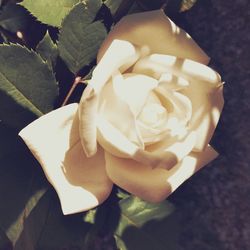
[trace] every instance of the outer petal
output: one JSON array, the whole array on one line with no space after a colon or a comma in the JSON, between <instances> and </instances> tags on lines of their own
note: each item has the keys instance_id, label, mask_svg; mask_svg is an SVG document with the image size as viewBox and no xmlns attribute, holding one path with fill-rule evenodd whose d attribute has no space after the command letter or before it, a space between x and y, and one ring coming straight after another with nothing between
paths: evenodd
<instances>
[{"instance_id":1,"label":"outer petal","mask_svg":"<svg viewBox=\"0 0 250 250\"><path fill-rule=\"evenodd\" d=\"M129 192L149 202L159 202L163 200L179 187L184 181L191 177L194 173L207 164L212 160L217 157L217 153L209 145L204 152L197 153L193 153L185 157L182 161L169 171L161 168L152 169L151 167L143 165L135 161L126 159L122 159L109 154L106 151L105 155L107 171L108 175L113 182Z\"/></svg>"},{"instance_id":2,"label":"outer petal","mask_svg":"<svg viewBox=\"0 0 250 250\"><path fill-rule=\"evenodd\" d=\"M219 74L212 69L204 65L187 59L183 59L165 55L156 55L156 54L144 58L138 61L133 68L133 72L148 75L157 79L167 72L173 73L174 75L182 77L189 81L189 86L181 90L180 92L188 97L192 104L192 115L189 126L190 130L195 130L197 133L197 143L195 147L195 151L201 151L205 149L211 138L217 125L224 104L223 93L223 85ZM163 88L164 84L159 85Z\"/></svg>"},{"instance_id":3,"label":"outer petal","mask_svg":"<svg viewBox=\"0 0 250 250\"><path fill-rule=\"evenodd\" d=\"M48 113L27 126L19 134L23 139L35 157L40 163L49 181L55 188L60 199L62 208L64 214L70 214L88 210L98 205L104 201L110 193L112 188L112 183L107 176L105 169L105 163L103 150L99 149L94 157L87 159L81 146L78 130L79 122L76 114L78 106L77 104L72 104Z\"/></svg>"},{"instance_id":4,"label":"outer petal","mask_svg":"<svg viewBox=\"0 0 250 250\"><path fill-rule=\"evenodd\" d=\"M166 16L162 10L158 10L154 11L151 11L129 15L121 19L115 26L111 31L101 47L98 56L98 62L114 39L119 39L128 41L136 45L145 47L152 53L159 53L172 55L183 58L188 58L202 63L207 64L209 60L209 58L205 53L194 41L186 32L177 26Z\"/></svg>"},{"instance_id":5,"label":"outer petal","mask_svg":"<svg viewBox=\"0 0 250 250\"><path fill-rule=\"evenodd\" d=\"M125 41L116 40L115 39L105 53L105 54L98 64L93 72L92 78L89 82L89 86L85 90L82 97L80 102L79 113L80 125L79 129L82 145L85 152L88 157L93 156L96 152L97 148L96 133L96 116L99 99L99 94L103 87L114 73L115 72L120 69L125 71L128 67L132 66L139 57L139 53L137 49L130 43Z\"/></svg>"}]
</instances>

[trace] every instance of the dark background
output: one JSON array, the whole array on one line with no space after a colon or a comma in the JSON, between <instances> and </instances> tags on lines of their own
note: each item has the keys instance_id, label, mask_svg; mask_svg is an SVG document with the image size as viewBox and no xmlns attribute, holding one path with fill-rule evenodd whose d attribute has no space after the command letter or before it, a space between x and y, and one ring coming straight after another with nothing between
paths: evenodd
<instances>
[{"instance_id":1,"label":"dark background","mask_svg":"<svg viewBox=\"0 0 250 250\"><path fill-rule=\"evenodd\" d=\"M177 190L169 199L176 204L181 216L181 228L180 250L250 250L250 131L250 46L250 0L213 0L209 1L199 0L197 4L185 14L185 25L191 35L212 59L210 65L220 73L225 83L224 90L225 106L212 143L221 155L208 166L198 173Z\"/></svg>"}]
</instances>

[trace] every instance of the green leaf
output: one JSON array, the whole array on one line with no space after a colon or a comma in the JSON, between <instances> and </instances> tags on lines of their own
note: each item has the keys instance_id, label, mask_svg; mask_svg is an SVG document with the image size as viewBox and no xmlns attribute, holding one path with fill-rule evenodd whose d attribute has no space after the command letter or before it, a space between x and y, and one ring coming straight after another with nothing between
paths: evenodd
<instances>
[{"instance_id":1,"label":"green leaf","mask_svg":"<svg viewBox=\"0 0 250 250\"><path fill-rule=\"evenodd\" d=\"M52 110L55 99L57 96L58 90L55 78L53 74L49 69L48 65L43 61L41 57L34 52L18 45L0 45L0 120L2 120L13 127L21 128L36 117L48 112Z\"/></svg>"},{"instance_id":2,"label":"green leaf","mask_svg":"<svg viewBox=\"0 0 250 250\"><path fill-rule=\"evenodd\" d=\"M75 74L81 69L85 66L89 65L95 58L99 47L106 36L106 31L105 27L103 23L99 21L93 22L94 18L93 12L94 6L99 6L95 2L99 0L94 0L86 4L81 3L76 5L65 19L63 22L61 31L59 36L58 47L60 56L64 61L71 71Z\"/></svg>"},{"instance_id":3,"label":"green leaf","mask_svg":"<svg viewBox=\"0 0 250 250\"><path fill-rule=\"evenodd\" d=\"M69 12L73 6L79 2L79 0L58 0L54 1L48 0L25 0L20 4L23 6L34 16L40 21L46 24L53 26L60 27L61 23L64 18Z\"/></svg>"},{"instance_id":4,"label":"green leaf","mask_svg":"<svg viewBox=\"0 0 250 250\"><path fill-rule=\"evenodd\" d=\"M91 225L83 222L82 218L82 214L77 214L68 216L64 216L62 213L59 201L57 196L53 189L49 189L45 194L39 201L36 206L27 218L25 222L25 226L15 245L16 249L20 250L24 249L35 250L42 249L40 250L47 249L53 250L62 249L84 249L84 240L87 233Z\"/></svg>"},{"instance_id":5,"label":"green leaf","mask_svg":"<svg viewBox=\"0 0 250 250\"><path fill-rule=\"evenodd\" d=\"M115 237L118 245L123 246L122 249L137 250L137 249L150 250L171 250L176 249L177 240L178 232L178 222L177 218L176 213L172 204L167 201L157 204L148 203L136 197L132 196L131 197L121 200L120 203L121 214L120 221L115 233Z\"/></svg>"},{"instance_id":6,"label":"green leaf","mask_svg":"<svg viewBox=\"0 0 250 250\"><path fill-rule=\"evenodd\" d=\"M193 7L193 5L198 1L196 0L182 0L181 6L180 10L181 12L186 11Z\"/></svg>"},{"instance_id":7,"label":"green leaf","mask_svg":"<svg viewBox=\"0 0 250 250\"><path fill-rule=\"evenodd\" d=\"M24 230L27 217L31 214L36 205L44 194L46 192L47 184L43 175L34 160L29 153L24 151L17 153L12 153L0 158L0 199L5 202L0 205L0 226L12 243L14 245Z\"/></svg>"},{"instance_id":8,"label":"green leaf","mask_svg":"<svg viewBox=\"0 0 250 250\"><path fill-rule=\"evenodd\" d=\"M13 4L14 3L9 3L4 6L0 13L0 26L9 31L15 33L20 30L24 30L27 26L29 21L29 15L26 9L19 5Z\"/></svg>"},{"instance_id":9,"label":"green leaf","mask_svg":"<svg viewBox=\"0 0 250 250\"><path fill-rule=\"evenodd\" d=\"M36 48L36 51L40 54L44 61L47 61L48 65L51 70L55 68L56 62L58 55L58 51L57 46L52 40L48 32L47 32L44 37L39 43Z\"/></svg>"}]
</instances>

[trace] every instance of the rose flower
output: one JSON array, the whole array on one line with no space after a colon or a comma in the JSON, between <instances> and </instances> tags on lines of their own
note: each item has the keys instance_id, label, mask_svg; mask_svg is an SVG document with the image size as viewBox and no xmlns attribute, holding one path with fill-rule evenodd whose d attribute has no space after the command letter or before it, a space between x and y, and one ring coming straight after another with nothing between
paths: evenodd
<instances>
[{"instance_id":1,"label":"rose flower","mask_svg":"<svg viewBox=\"0 0 250 250\"><path fill-rule=\"evenodd\" d=\"M97 58L97 65L89 82L83 93L80 103L67 105L41 117L22 130L20 135L41 165L49 181L57 191L64 215L88 210L103 202L110 194L113 183L130 193L150 202L160 202L170 195L176 188L202 167L207 164L217 156L216 152L209 144L219 119L223 104L223 86L219 74L206 65L210 59L184 30L178 27L159 10L125 16L112 30L100 48Z\"/></svg>"}]
</instances>

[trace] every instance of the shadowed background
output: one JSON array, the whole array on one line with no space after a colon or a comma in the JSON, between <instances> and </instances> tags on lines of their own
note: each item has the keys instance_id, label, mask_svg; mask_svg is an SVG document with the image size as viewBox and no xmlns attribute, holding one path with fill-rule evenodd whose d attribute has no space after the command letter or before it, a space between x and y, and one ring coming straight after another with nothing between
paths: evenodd
<instances>
[{"instance_id":1,"label":"shadowed background","mask_svg":"<svg viewBox=\"0 0 250 250\"><path fill-rule=\"evenodd\" d=\"M170 198L177 206L180 212L182 229L181 228L180 249L191 250L245 250L250 249L250 136L249 128L250 124L250 38L250 2L246 0L232 1L200 0L193 8L185 14L185 27L193 37L212 59L210 65L220 73L225 83L224 90L225 104L221 119L212 142L220 154L219 158L201 171L179 188Z\"/></svg>"}]
</instances>

